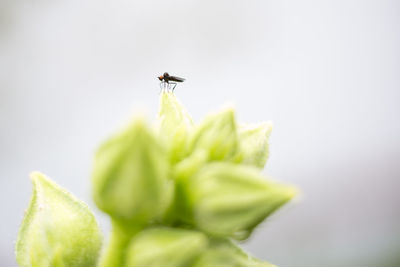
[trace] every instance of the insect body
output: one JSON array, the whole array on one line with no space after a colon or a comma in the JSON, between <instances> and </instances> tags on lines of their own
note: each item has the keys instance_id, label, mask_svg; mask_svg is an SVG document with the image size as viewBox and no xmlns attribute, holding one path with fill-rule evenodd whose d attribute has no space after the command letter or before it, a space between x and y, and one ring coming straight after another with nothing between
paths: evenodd
<instances>
[{"instance_id":1,"label":"insect body","mask_svg":"<svg viewBox=\"0 0 400 267\"><path fill-rule=\"evenodd\" d=\"M173 92L178 82L182 82L186 80L183 78L178 77L174 76L170 76L166 71L164 74L158 77L158 78L161 82L160 85L161 89L170 89L170 85L173 85L172 90Z\"/></svg>"}]
</instances>

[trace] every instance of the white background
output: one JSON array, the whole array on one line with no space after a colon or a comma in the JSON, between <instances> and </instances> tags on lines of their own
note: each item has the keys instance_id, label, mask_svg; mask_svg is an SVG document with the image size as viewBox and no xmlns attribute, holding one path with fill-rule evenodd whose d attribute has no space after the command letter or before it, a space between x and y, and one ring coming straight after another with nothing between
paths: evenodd
<instances>
[{"instance_id":1,"label":"white background","mask_svg":"<svg viewBox=\"0 0 400 267\"><path fill-rule=\"evenodd\" d=\"M97 210L90 197L90 175L92 156L98 144L139 110L145 110L150 121L156 117L159 90L157 76L167 71L174 75L185 77L187 81L176 88L176 94L198 122L208 112L217 110L226 102L235 103L239 120L245 122L272 120L275 126L271 138L271 157L264 172L277 179L298 185L302 190L302 197L269 219L255 233L244 247L254 255L283 267L377 267L400 266L400 197L398 193L400 184L400 107L400 1L209 1L164 1L0 0L0 266L16 266L13 248L19 225L31 194L31 184L27 174L33 170L40 170L90 205L106 234L109 228L107 217Z\"/></svg>"}]
</instances>

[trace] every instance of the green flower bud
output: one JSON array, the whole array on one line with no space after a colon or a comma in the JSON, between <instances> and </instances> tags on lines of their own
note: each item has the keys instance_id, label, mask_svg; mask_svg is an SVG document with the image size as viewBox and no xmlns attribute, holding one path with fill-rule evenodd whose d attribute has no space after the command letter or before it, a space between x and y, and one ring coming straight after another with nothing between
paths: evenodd
<instances>
[{"instance_id":1,"label":"green flower bud","mask_svg":"<svg viewBox=\"0 0 400 267\"><path fill-rule=\"evenodd\" d=\"M251 125L241 126L239 129L240 151L243 159L241 163L255 166L256 167L263 168L265 165L268 158L269 152L268 140L272 129L272 124L267 122L257 125Z\"/></svg>"},{"instance_id":2,"label":"green flower bud","mask_svg":"<svg viewBox=\"0 0 400 267\"><path fill-rule=\"evenodd\" d=\"M160 108L158 116L159 130L161 136L164 140L169 150L169 155L171 163L175 163L182 159L185 155L187 149L188 141L188 137L193 127L192 119L185 109L177 99L173 93L167 92L163 92L160 97Z\"/></svg>"},{"instance_id":3,"label":"green flower bud","mask_svg":"<svg viewBox=\"0 0 400 267\"><path fill-rule=\"evenodd\" d=\"M185 186L186 190L186 197L189 201L194 223L200 229L215 236L228 237L232 237L238 239L243 239L247 238L253 229L269 215L292 198L296 193L295 187L274 183L265 179L260 173L259 169L249 166L242 166L231 163L223 162L219 163L211 163L205 166L195 175L188 180Z\"/></svg>"},{"instance_id":4,"label":"green flower bud","mask_svg":"<svg viewBox=\"0 0 400 267\"><path fill-rule=\"evenodd\" d=\"M191 155L175 165L173 169L173 176L175 180L175 187L173 201L167 213L167 215L164 219L164 222L168 224L173 224L178 221L179 222L191 223L191 221L187 221L187 218L191 218L191 211L188 207L185 196L185 188L186 180L188 179L202 167L207 161L207 153L202 150L198 150Z\"/></svg>"},{"instance_id":5,"label":"green flower bud","mask_svg":"<svg viewBox=\"0 0 400 267\"><path fill-rule=\"evenodd\" d=\"M209 160L214 160L218 161L227 160L233 157L236 152L238 146L236 126L235 118L233 109L227 109L217 114L208 116L199 127L197 127L191 138L189 146L189 153L192 153L197 150L203 150L207 152Z\"/></svg>"},{"instance_id":6,"label":"green flower bud","mask_svg":"<svg viewBox=\"0 0 400 267\"><path fill-rule=\"evenodd\" d=\"M127 251L127 262L125 266L130 267L183 267L190 266L196 257L202 253L206 249L208 242L207 237L201 232L172 228L154 228L143 231L133 239Z\"/></svg>"},{"instance_id":7,"label":"green flower bud","mask_svg":"<svg viewBox=\"0 0 400 267\"><path fill-rule=\"evenodd\" d=\"M34 172L31 176L34 187L32 198L20 229L16 245L16 256L18 264L22 267L31 267L35 266L46 267L65 267L69 266L80 267L88 267L96 265L97 260L101 246L102 236L98 226L94 217L86 205L64 189L61 188L42 174Z\"/></svg>"},{"instance_id":8,"label":"green flower bud","mask_svg":"<svg viewBox=\"0 0 400 267\"><path fill-rule=\"evenodd\" d=\"M98 207L113 217L114 220L140 223L159 218L166 209L171 198L172 182L168 178L170 170L166 151L157 141L143 120L136 120L124 130L113 137L100 147L96 155L95 160L94 171L92 180L93 186L94 199Z\"/></svg>"},{"instance_id":9,"label":"green flower bud","mask_svg":"<svg viewBox=\"0 0 400 267\"><path fill-rule=\"evenodd\" d=\"M240 248L230 241L228 240L214 240L209 248L197 259L195 264L190 267L233 267L231 266L240 267L277 267L269 263L260 261L257 259L253 258L247 254Z\"/></svg>"}]
</instances>

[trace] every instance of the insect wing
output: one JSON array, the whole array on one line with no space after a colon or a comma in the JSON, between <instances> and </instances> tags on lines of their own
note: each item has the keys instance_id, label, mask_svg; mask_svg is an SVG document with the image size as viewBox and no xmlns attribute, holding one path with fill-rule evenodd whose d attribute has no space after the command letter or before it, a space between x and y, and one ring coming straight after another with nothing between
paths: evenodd
<instances>
[{"instance_id":1,"label":"insect wing","mask_svg":"<svg viewBox=\"0 0 400 267\"><path fill-rule=\"evenodd\" d=\"M180 82L182 82L186 80L183 78L178 77L174 76L170 76L167 78L171 81Z\"/></svg>"}]
</instances>

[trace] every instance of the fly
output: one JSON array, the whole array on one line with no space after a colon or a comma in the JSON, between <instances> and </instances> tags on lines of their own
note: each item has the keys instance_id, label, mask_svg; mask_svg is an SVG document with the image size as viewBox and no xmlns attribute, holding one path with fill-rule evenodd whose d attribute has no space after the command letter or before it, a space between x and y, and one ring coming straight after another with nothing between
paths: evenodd
<instances>
[{"instance_id":1,"label":"fly","mask_svg":"<svg viewBox=\"0 0 400 267\"><path fill-rule=\"evenodd\" d=\"M171 84L173 86L172 90L173 92L178 82L182 82L186 79L175 76L170 76L166 71L165 73L157 78L161 81L160 86L161 90L166 89L170 89Z\"/></svg>"}]
</instances>

